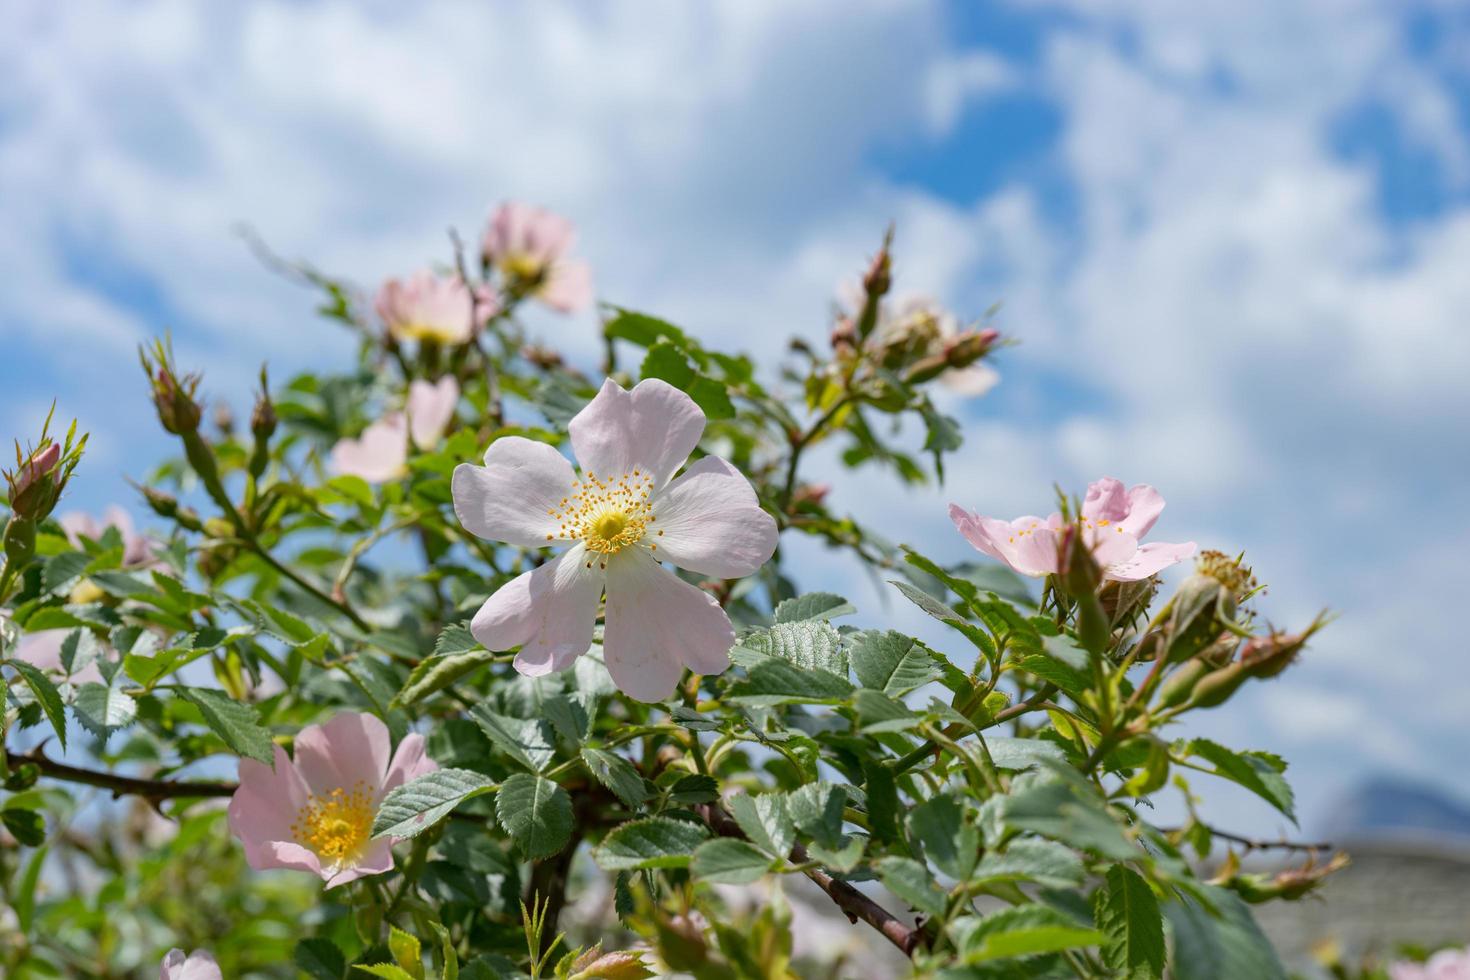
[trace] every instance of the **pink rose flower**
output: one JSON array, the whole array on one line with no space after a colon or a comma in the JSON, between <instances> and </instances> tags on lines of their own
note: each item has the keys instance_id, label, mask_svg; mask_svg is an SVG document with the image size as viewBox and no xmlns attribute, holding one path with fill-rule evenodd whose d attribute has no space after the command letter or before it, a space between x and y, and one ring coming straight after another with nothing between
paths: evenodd
<instances>
[{"instance_id":1,"label":"pink rose flower","mask_svg":"<svg viewBox=\"0 0 1470 980\"><path fill-rule=\"evenodd\" d=\"M712 596L660 567L660 558L693 572L724 579L751 575L771 557L779 536L774 519L762 509L748 480L728 462L712 456L697 460L677 479L669 481L695 447L705 427L705 415L687 394L660 380L650 378L629 392L610 380L569 425L571 444L583 471L579 480L570 462L551 446L520 437L503 437L490 445L482 466L459 465L452 486L456 514L465 528L479 537L524 548L569 544L561 555L499 588L472 619L472 634L491 651L521 647L513 663L520 672L532 677L567 668L590 647L600 599L606 594L604 654L613 680L628 695L647 702L670 696L685 666L704 675L726 670L735 635L728 616Z\"/></svg>"},{"instance_id":2,"label":"pink rose flower","mask_svg":"<svg viewBox=\"0 0 1470 980\"><path fill-rule=\"evenodd\" d=\"M197 950L186 957L183 950L175 948L166 955L160 966L159 980L223 980L219 966L211 954L204 950Z\"/></svg>"},{"instance_id":3,"label":"pink rose flower","mask_svg":"<svg viewBox=\"0 0 1470 980\"><path fill-rule=\"evenodd\" d=\"M75 686L91 682L102 682L103 678L94 658L68 676L62 660L63 643L72 630L67 628L34 631L21 636L14 651L15 657L32 665L42 671L67 680ZM100 650L98 654L106 654L107 650Z\"/></svg>"},{"instance_id":4,"label":"pink rose flower","mask_svg":"<svg viewBox=\"0 0 1470 980\"><path fill-rule=\"evenodd\" d=\"M423 735L409 733L392 753L387 727L376 716L343 711L324 724L306 726L295 739L295 760L277 745L273 769L251 759L239 761L239 786L228 807L229 828L243 844L248 862L253 869L289 868L318 874L331 887L393 869L392 838L369 839L378 805L387 792L439 766L426 756Z\"/></svg>"},{"instance_id":5,"label":"pink rose flower","mask_svg":"<svg viewBox=\"0 0 1470 980\"><path fill-rule=\"evenodd\" d=\"M544 209L509 201L497 209L484 235L482 250L484 262L499 269L512 289L537 299L559 312L572 313L587 307L592 301L591 267L584 261L565 257L575 243L575 230L570 221Z\"/></svg>"},{"instance_id":6,"label":"pink rose flower","mask_svg":"<svg viewBox=\"0 0 1470 980\"><path fill-rule=\"evenodd\" d=\"M1106 476L1090 485L1082 506L1081 521L1084 534L1094 559L1102 567L1105 579L1124 581L1142 580L1195 554L1195 542L1139 544L1164 509L1164 500L1153 487L1141 484L1126 490L1120 481ZM1001 561L1022 575L1036 577L1057 573L1061 531L1066 528L1060 514L1054 513L1045 519L1028 515L1009 522L972 513L952 503L949 513L959 532L977 549Z\"/></svg>"},{"instance_id":7,"label":"pink rose flower","mask_svg":"<svg viewBox=\"0 0 1470 980\"><path fill-rule=\"evenodd\" d=\"M405 412L391 414L368 426L358 438L340 440L332 449L330 464L334 473L358 476L371 483L383 483L406 476L410 441L423 451L434 448L443 436L452 419L460 394L459 386L453 377L447 376L435 383L419 380L411 381Z\"/></svg>"},{"instance_id":8,"label":"pink rose flower","mask_svg":"<svg viewBox=\"0 0 1470 980\"><path fill-rule=\"evenodd\" d=\"M390 278L380 288L374 306L392 338L401 341L430 341L449 345L466 343L493 311L493 306L485 306L484 297L473 292L458 276L442 277L428 270L422 270L404 280Z\"/></svg>"},{"instance_id":9,"label":"pink rose flower","mask_svg":"<svg viewBox=\"0 0 1470 980\"><path fill-rule=\"evenodd\" d=\"M1393 963L1388 968L1389 980L1470 980L1470 947L1463 949L1450 949L1439 951L1422 964L1403 961Z\"/></svg>"},{"instance_id":10,"label":"pink rose flower","mask_svg":"<svg viewBox=\"0 0 1470 980\"><path fill-rule=\"evenodd\" d=\"M73 511L61 516L59 522L65 531L70 542L76 546L81 538L99 540L109 528L116 528L121 536L124 548L123 563L126 568L145 568L155 563L154 547L148 538L136 532L135 527L128 512L116 505L111 505L104 512L100 521L87 513Z\"/></svg>"}]
</instances>

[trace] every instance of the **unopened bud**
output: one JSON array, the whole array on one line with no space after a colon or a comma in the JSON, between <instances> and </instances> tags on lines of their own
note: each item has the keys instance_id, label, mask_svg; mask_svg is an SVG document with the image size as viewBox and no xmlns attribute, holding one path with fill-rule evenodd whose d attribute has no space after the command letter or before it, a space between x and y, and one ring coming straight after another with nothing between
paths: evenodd
<instances>
[{"instance_id":1,"label":"unopened bud","mask_svg":"<svg viewBox=\"0 0 1470 980\"><path fill-rule=\"evenodd\" d=\"M1097 595L1102 579L1101 569L1093 556L1085 536L1077 525L1070 525L1062 530L1059 548L1059 573L1057 577L1066 593L1077 603L1076 626L1078 637L1084 648L1095 653L1101 652L1106 646L1112 631L1108 618Z\"/></svg>"},{"instance_id":2,"label":"unopened bud","mask_svg":"<svg viewBox=\"0 0 1470 980\"><path fill-rule=\"evenodd\" d=\"M1244 665L1238 662L1211 671L1204 676L1194 688L1189 704L1190 708L1209 708L1217 706L1229 699L1250 676Z\"/></svg>"},{"instance_id":3,"label":"unopened bud","mask_svg":"<svg viewBox=\"0 0 1470 980\"><path fill-rule=\"evenodd\" d=\"M886 231L882 245L871 261L863 277L862 283L865 294L875 299L884 295L891 289L892 279L891 247L893 236L893 228L891 227Z\"/></svg>"},{"instance_id":4,"label":"unopened bud","mask_svg":"<svg viewBox=\"0 0 1470 980\"><path fill-rule=\"evenodd\" d=\"M1173 671L1160 689L1158 704L1159 709L1172 708L1188 700L1201 679L1211 670L1210 666L1200 659L1192 659Z\"/></svg>"},{"instance_id":5,"label":"unopened bud","mask_svg":"<svg viewBox=\"0 0 1470 980\"><path fill-rule=\"evenodd\" d=\"M1275 677L1295 661L1311 636L1325 623L1325 618L1320 616L1305 631L1295 634L1273 633L1267 636L1250 639L1241 649L1240 662L1253 677L1263 679Z\"/></svg>"},{"instance_id":6,"label":"unopened bud","mask_svg":"<svg viewBox=\"0 0 1470 980\"><path fill-rule=\"evenodd\" d=\"M999 337L999 332L991 327L983 330L965 330L948 341L945 346L945 355L948 365L953 368L958 368L968 366L986 355Z\"/></svg>"},{"instance_id":7,"label":"unopened bud","mask_svg":"<svg viewBox=\"0 0 1470 980\"><path fill-rule=\"evenodd\" d=\"M197 431L202 417L202 408L193 398L198 385L198 378L193 376L181 380L174 376L170 370L160 368L152 378L152 396L160 422L167 431L174 434Z\"/></svg>"},{"instance_id":8,"label":"unopened bud","mask_svg":"<svg viewBox=\"0 0 1470 980\"><path fill-rule=\"evenodd\" d=\"M850 352L856 348L857 334L856 325L852 317L844 315L838 317L830 333L830 343L833 349L840 353Z\"/></svg>"},{"instance_id":9,"label":"unopened bud","mask_svg":"<svg viewBox=\"0 0 1470 980\"><path fill-rule=\"evenodd\" d=\"M270 459L269 441L277 427L277 417L270 397L266 369L262 367L260 378L261 386L251 415L251 428L253 439L252 453L247 468L252 478L258 480L265 471Z\"/></svg>"},{"instance_id":10,"label":"unopened bud","mask_svg":"<svg viewBox=\"0 0 1470 980\"><path fill-rule=\"evenodd\" d=\"M175 522L185 528L196 532L202 530L202 523L197 513L191 508L179 504L176 498L164 491L148 486L137 486L152 510L161 517Z\"/></svg>"},{"instance_id":11,"label":"unopened bud","mask_svg":"<svg viewBox=\"0 0 1470 980\"><path fill-rule=\"evenodd\" d=\"M793 495L792 503L798 506L805 504L816 506L821 506L831 490L831 485L827 483L816 483L814 484L801 484Z\"/></svg>"},{"instance_id":12,"label":"unopened bud","mask_svg":"<svg viewBox=\"0 0 1470 980\"><path fill-rule=\"evenodd\" d=\"M543 370L550 370L563 366L564 361L560 353L548 347L533 344L529 344L522 347L521 354L529 363Z\"/></svg>"},{"instance_id":13,"label":"unopened bud","mask_svg":"<svg viewBox=\"0 0 1470 980\"><path fill-rule=\"evenodd\" d=\"M29 454L28 458L18 464L15 472L6 474L9 485L9 499L11 510L20 517L32 520L40 520L49 513L62 488L58 483L58 471L62 456L62 447L59 443L51 442Z\"/></svg>"},{"instance_id":14,"label":"unopened bud","mask_svg":"<svg viewBox=\"0 0 1470 980\"><path fill-rule=\"evenodd\" d=\"M1228 867L1228 873L1218 877L1212 882L1234 890L1248 903L1257 904L1275 900L1296 900L1302 898L1319 887L1328 876L1346 867L1350 862L1346 854L1338 853L1325 865L1315 865L1312 861L1300 868L1289 869L1273 874L1235 874L1233 867Z\"/></svg>"}]
</instances>

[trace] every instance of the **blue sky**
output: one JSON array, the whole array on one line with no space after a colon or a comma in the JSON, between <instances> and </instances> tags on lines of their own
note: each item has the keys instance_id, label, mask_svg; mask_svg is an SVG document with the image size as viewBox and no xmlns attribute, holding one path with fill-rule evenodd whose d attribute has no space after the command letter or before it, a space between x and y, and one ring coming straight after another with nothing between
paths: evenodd
<instances>
[{"instance_id":1,"label":"blue sky","mask_svg":"<svg viewBox=\"0 0 1470 980\"><path fill-rule=\"evenodd\" d=\"M898 222L898 289L934 293L969 316L1003 301L998 325L1023 343L1003 356L1003 385L983 401L957 405L969 438L946 487L916 498L884 484L837 491L839 503L944 559L967 555L943 515L947 499L1002 516L1045 508L1053 480L1076 489L1103 473L1158 486L1170 502L1158 536L1247 551L1271 589L1263 608L1276 623L1295 626L1326 605L1341 615L1304 664L1202 721L1200 731L1241 747L1279 747L1290 759L1309 827L1355 779L1387 769L1466 795L1470 677L1457 620L1470 535L1465 505L1470 447L1470 331L1470 13L1453 2L1240 2L731 2L719 3L504 3L474 6L309 2L202 7L148 3L27 4L0 39L0 227L3 432L31 433L53 396L95 434L71 504L98 510L165 449L148 415L132 347L169 327L185 360L208 367L208 391L241 406L260 359L277 371L344 363L346 337L311 318L312 298L260 269L231 229L247 221L279 249L366 284L443 257L448 225L473 234L494 202L513 197L551 205L578 220L602 298L666 315L715 340L774 356L792 331L820 338L836 281L853 274L889 220ZM881 600L843 558L800 548L805 585L846 590L877 618ZM537 320L544 339L594 357L591 320ZM1224 793L1220 800L1237 829L1268 834L1280 828L1269 809Z\"/></svg>"}]
</instances>

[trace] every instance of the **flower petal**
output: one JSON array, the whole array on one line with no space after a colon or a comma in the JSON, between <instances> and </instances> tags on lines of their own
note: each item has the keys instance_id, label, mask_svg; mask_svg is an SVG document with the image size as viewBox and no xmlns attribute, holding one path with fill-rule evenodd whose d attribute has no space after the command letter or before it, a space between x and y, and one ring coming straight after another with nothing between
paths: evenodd
<instances>
[{"instance_id":1,"label":"flower petal","mask_svg":"<svg viewBox=\"0 0 1470 980\"><path fill-rule=\"evenodd\" d=\"M1121 581L1134 581L1143 579L1155 574L1165 568L1185 560L1195 553L1197 546L1194 542L1176 543L1153 542L1140 546L1128 561L1106 567L1104 578Z\"/></svg>"},{"instance_id":2,"label":"flower petal","mask_svg":"<svg viewBox=\"0 0 1470 980\"><path fill-rule=\"evenodd\" d=\"M183 963L183 970L175 975L171 980L222 980L222 974L217 962L209 952L204 950L195 950Z\"/></svg>"},{"instance_id":3,"label":"flower petal","mask_svg":"<svg viewBox=\"0 0 1470 980\"><path fill-rule=\"evenodd\" d=\"M314 794L321 795L336 789L349 789L361 781L372 795L381 790L390 759L391 743L387 726L374 715L344 710L323 724L307 726L297 736L295 742L295 765Z\"/></svg>"},{"instance_id":4,"label":"flower petal","mask_svg":"<svg viewBox=\"0 0 1470 980\"><path fill-rule=\"evenodd\" d=\"M943 372L939 378L940 383L948 389L963 397L978 397L987 393L1001 381L1000 375L996 370L985 364L976 363L965 367L953 369Z\"/></svg>"},{"instance_id":5,"label":"flower petal","mask_svg":"<svg viewBox=\"0 0 1470 980\"><path fill-rule=\"evenodd\" d=\"M513 435L495 440L486 452L483 467L465 463L456 467L452 481L452 496L457 517L466 529L483 539L529 548L545 546L549 540L561 538L560 522L552 515L571 492L574 476L571 463L552 446Z\"/></svg>"},{"instance_id":6,"label":"flower petal","mask_svg":"<svg viewBox=\"0 0 1470 980\"><path fill-rule=\"evenodd\" d=\"M653 475L655 491L683 464L698 442L705 425L705 415L687 394L659 379L645 379L630 392L608 379L592 402L570 421L569 429L575 456L583 471L609 479L631 474L635 468Z\"/></svg>"},{"instance_id":7,"label":"flower petal","mask_svg":"<svg viewBox=\"0 0 1470 980\"><path fill-rule=\"evenodd\" d=\"M291 827L299 810L307 801L310 791L294 764L282 747L274 746L274 769L253 760L242 759L239 764L239 786L228 805L227 820L232 833L242 842L250 866L257 869L286 866L300 867L299 856L294 856L298 863L289 865L277 864L273 844L292 841Z\"/></svg>"},{"instance_id":8,"label":"flower petal","mask_svg":"<svg viewBox=\"0 0 1470 980\"><path fill-rule=\"evenodd\" d=\"M736 638L729 618L714 597L661 568L645 550L632 548L619 552L609 561L605 618L604 656L613 680L627 695L646 702L663 700L673 694L686 664L697 673L709 675L723 672L729 665L728 653Z\"/></svg>"},{"instance_id":9,"label":"flower petal","mask_svg":"<svg viewBox=\"0 0 1470 980\"><path fill-rule=\"evenodd\" d=\"M1126 532L1121 525L1110 524L1102 527L1093 526L1085 529L1084 535L1093 558L1103 569L1125 564L1135 556L1139 548L1139 543L1136 537Z\"/></svg>"},{"instance_id":10,"label":"flower petal","mask_svg":"<svg viewBox=\"0 0 1470 980\"><path fill-rule=\"evenodd\" d=\"M1129 506L1128 495L1121 481L1106 476L1091 483L1084 498L1081 509L1082 517L1094 523L1105 521L1115 525L1129 516Z\"/></svg>"},{"instance_id":11,"label":"flower petal","mask_svg":"<svg viewBox=\"0 0 1470 980\"><path fill-rule=\"evenodd\" d=\"M772 557L780 535L774 519L760 507L754 490L741 472L723 459L711 456L696 461L653 502L656 524L651 525L646 540L657 545L655 556L692 571L721 578L736 578L752 574Z\"/></svg>"},{"instance_id":12,"label":"flower petal","mask_svg":"<svg viewBox=\"0 0 1470 980\"><path fill-rule=\"evenodd\" d=\"M498 651L522 646L514 662L518 671L531 677L565 669L590 647L604 575L597 561L590 561L585 547L579 543L557 558L505 584L487 600L471 622L472 635L489 649Z\"/></svg>"},{"instance_id":13,"label":"flower petal","mask_svg":"<svg viewBox=\"0 0 1470 980\"><path fill-rule=\"evenodd\" d=\"M959 505L951 503L949 507L949 516L957 529L977 550L1005 563L1005 556L994 543L984 525L986 519L975 513L966 510Z\"/></svg>"},{"instance_id":14,"label":"flower petal","mask_svg":"<svg viewBox=\"0 0 1470 980\"><path fill-rule=\"evenodd\" d=\"M333 447L330 460L331 469L337 474L354 475L375 484L396 479L404 472L407 456L408 427L404 417L397 412L371 425L356 439L342 439Z\"/></svg>"},{"instance_id":15,"label":"flower petal","mask_svg":"<svg viewBox=\"0 0 1470 980\"><path fill-rule=\"evenodd\" d=\"M439 442L452 418L459 399L460 390L454 376L446 376L432 384L419 378L411 382L407 402L406 411L413 443L421 449L431 449Z\"/></svg>"},{"instance_id":16,"label":"flower petal","mask_svg":"<svg viewBox=\"0 0 1470 980\"><path fill-rule=\"evenodd\" d=\"M564 313L574 313L586 308L592 303L594 292L590 265L584 260L562 260L554 263L547 272L546 281L536 292L537 298L552 309Z\"/></svg>"},{"instance_id":17,"label":"flower petal","mask_svg":"<svg viewBox=\"0 0 1470 980\"><path fill-rule=\"evenodd\" d=\"M328 888L333 888L356 880L360 878L391 871L394 866L391 841L385 838L379 838L370 842L365 850L352 864L341 867L331 874L322 874Z\"/></svg>"},{"instance_id":18,"label":"flower petal","mask_svg":"<svg viewBox=\"0 0 1470 980\"><path fill-rule=\"evenodd\" d=\"M426 741L423 735L418 733L410 733L404 737L398 746L389 765L381 791L385 793L417 777L439 769L438 764L426 755Z\"/></svg>"},{"instance_id":19,"label":"flower petal","mask_svg":"<svg viewBox=\"0 0 1470 980\"><path fill-rule=\"evenodd\" d=\"M1156 489L1146 483L1130 488L1127 493L1129 508L1128 517L1121 523L1125 530L1141 540L1151 530L1165 506L1165 501Z\"/></svg>"},{"instance_id":20,"label":"flower petal","mask_svg":"<svg viewBox=\"0 0 1470 980\"><path fill-rule=\"evenodd\" d=\"M1055 573L1058 568L1058 550L1060 542L1058 531L1051 519L1046 520L1033 516L1024 516L1010 522L979 516L978 521L1006 564L1019 573L1027 576L1036 577Z\"/></svg>"}]
</instances>

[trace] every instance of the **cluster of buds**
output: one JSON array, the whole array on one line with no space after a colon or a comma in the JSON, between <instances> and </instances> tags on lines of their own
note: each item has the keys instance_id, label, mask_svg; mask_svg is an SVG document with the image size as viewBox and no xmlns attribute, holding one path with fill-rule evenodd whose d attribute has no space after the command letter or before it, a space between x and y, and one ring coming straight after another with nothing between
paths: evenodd
<instances>
[{"instance_id":1,"label":"cluster of buds","mask_svg":"<svg viewBox=\"0 0 1470 980\"><path fill-rule=\"evenodd\" d=\"M151 396L160 422L168 432L178 435L197 433L204 411L196 396L201 379L199 374L179 375L175 368L171 343L164 339L154 341L152 347L139 346L140 363L149 379Z\"/></svg>"},{"instance_id":2,"label":"cluster of buds","mask_svg":"<svg viewBox=\"0 0 1470 980\"><path fill-rule=\"evenodd\" d=\"M11 515L4 532L4 549L7 560L4 583L7 588L12 579L34 556L37 524L52 513L85 449L87 434L77 437L75 420L70 426L63 440L58 442L49 434L54 404L44 423L38 446L23 451L18 441L15 446L16 467L2 472L8 487L8 499Z\"/></svg>"}]
</instances>

